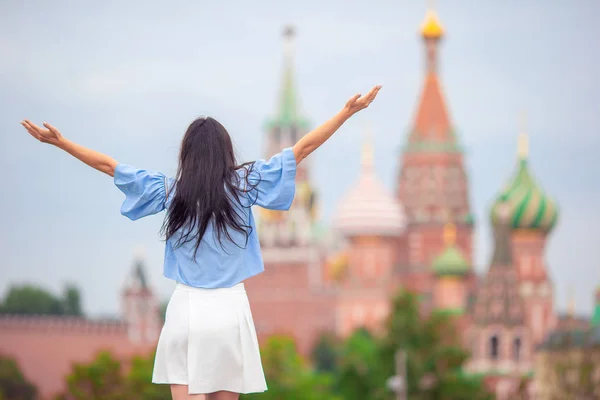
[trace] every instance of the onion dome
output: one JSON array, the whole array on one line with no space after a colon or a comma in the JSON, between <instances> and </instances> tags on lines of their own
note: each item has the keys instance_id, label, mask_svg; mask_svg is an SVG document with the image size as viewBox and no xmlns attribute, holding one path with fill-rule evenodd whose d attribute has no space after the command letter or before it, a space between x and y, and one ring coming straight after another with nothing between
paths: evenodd
<instances>
[{"instance_id":1,"label":"onion dome","mask_svg":"<svg viewBox=\"0 0 600 400\"><path fill-rule=\"evenodd\" d=\"M402 206L387 190L375 174L373 166L373 151L370 143L366 143L363 149L362 163L362 169L357 181L341 202L334 220L334 226L345 236L398 236L406 229L406 217Z\"/></svg>"},{"instance_id":2,"label":"onion dome","mask_svg":"<svg viewBox=\"0 0 600 400\"><path fill-rule=\"evenodd\" d=\"M447 224L444 230L444 239L446 246L445 250L440 255L434 259L432 266L434 271L438 275L451 275L453 276L466 274L469 271L470 265L464 257L461 251L456 245L456 227L452 224Z\"/></svg>"},{"instance_id":3,"label":"onion dome","mask_svg":"<svg viewBox=\"0 0 600 400\"><path fill-rule=\"evenodd\" d=\"M545 232L550 232L555 225L558 217L558 207L555 201L543 191L534 179L529 169L528 156L528 141L527 136L523 134L519 140L519 158L516 173L505 189L499 196L492 207L491 214L492 223L498 223L498 209L501 204L505 203L510 206L509 222L512 229L526 229L539 230Z\"/></svg>"},{"instance_id":4,"label":"onion dome","mask_svg":"<svg viewBox=\"0 0 600 400\"><path fill-rule=\"evenodd\" d=\"M421 35L426 39L442 39L444 32L443 28L440 23L436 12L432 9L428 10L424 21L421 28Z\"/></svg>"}]
</instances>

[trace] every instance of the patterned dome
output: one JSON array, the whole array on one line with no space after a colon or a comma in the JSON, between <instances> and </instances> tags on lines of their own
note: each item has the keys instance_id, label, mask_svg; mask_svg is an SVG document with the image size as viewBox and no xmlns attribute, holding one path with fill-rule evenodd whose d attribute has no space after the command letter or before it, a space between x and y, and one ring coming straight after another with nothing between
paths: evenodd
<instances>
[{"instance_id":1,"label":"patterned dome","mask_svg":"<svg viewBox=\"0 0 600 400\"><path fill-rule=\"evenodd\" d=\"M535 181L529 170L527 155L527 136L521 135L519 143L519 161L516 173L505 189L499 196L492 207L491 214L492 223L497 223L499 218L498 213L498 209L501 204L508 204L510 208L510 224L513 229L534 229L549 232L555 226L558 216L558 208L556 202L543 191Z\"/></svg>"},{"instance_id":2,"label":"patterned dome","mask_svg":"<svg viewBox=\"0 0 600 400\"><path fill-rule=\"evenodd\" d=\"M403 208L376 177L373 168L373 157L370 145L366 145L363 151L362 170L357 181L349 192L342 200L334 218L334 225L344 236L378 235L376 236L396 236L402 233L406 226L406 219Z\"/></svg>"},{"instance_id":3,"label":"patterned dome","mask_svg":"<svg viewBox=\"0 0 600 400\"><path fill-rule=\"evenodd\" d=\"M445 250L437 257L433 261L432 265L434 272L438 275L465 275L469 270L469 264L458 247L456 245L456 229L454 225L448 224L444 230L444 240L446 244Z\"/></svg>"}]
</instances>

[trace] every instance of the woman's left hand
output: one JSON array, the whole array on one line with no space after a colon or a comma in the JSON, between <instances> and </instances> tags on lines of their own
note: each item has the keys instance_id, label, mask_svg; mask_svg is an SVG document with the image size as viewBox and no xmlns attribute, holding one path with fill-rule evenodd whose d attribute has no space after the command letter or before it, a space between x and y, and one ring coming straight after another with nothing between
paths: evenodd
<instances>
[{"instance_id":1,"label":"woman's left hand","mask_svg":"<svg viewBox=\"0 0 600 400\"><path fill-rule=\"evenodd\" d=\"M24 120L20 122L23 127L36 139L43 143L48 143L54 145L58 145L62 138L62 134L56 128L45 122L43 124L45 128L40 127L28 120Z\"/></svg>"},{"instance_id":2,"label":"woman's left hand","mask_svg":"<svg viewBox=\"0 0 600 400\"><path fill-rule=\"evenodd\" d=\"M367 108L377 95L379 91L382 87L381 85L377 85L370 90L365 96L361 96L361 94L357 94L348 100L344 108L344 110L348 115L352 115L361 110Z\"/></svg>"}]
</instances>

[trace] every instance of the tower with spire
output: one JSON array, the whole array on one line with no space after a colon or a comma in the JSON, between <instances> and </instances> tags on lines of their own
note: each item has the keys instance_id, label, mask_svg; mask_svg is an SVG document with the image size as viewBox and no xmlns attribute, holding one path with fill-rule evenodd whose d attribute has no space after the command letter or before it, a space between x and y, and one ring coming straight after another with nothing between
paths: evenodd
<instances>
[{"instance_id":1,"label":"tower with spire","mask_svg":"<svg viewBox=\"0 0 600 400\"><path fill-rule=\"evenodd\" d=\"M546 239L556 224L558 216L558 208L554 200L545 193L538 184L531 173L529 163L529 148L525 114L523 114L519 139L517 167L513 177L497 198L491 210L492 221L498 220L498 210L508 203L509 211L509 224L511 231L511 242L518 279L520 293L525 302L527 323L531 328L534 343L539 344L554 327L556 323L554 308L552 280L549 275L545 260Z\"/></svg>"},{"instance_id":2,"label":"tower with spire","mask_svg":"<svg viewBox=\"0 0 600 400\"><path fill-rule=\"evenodd\" d=\"M474 221L470 210L468 179L465 171L463 151L453 127L444 98L439 77L439 47L444 35L444 30L434 9L430 6L420 32L424 43L425 55L424 81L414 119L401 155L397 187L397 197L405 207L408 221L408 247L404 262L406 266L406 283L409 288L426 294L431 291L433 275L432 262L445 248L443 231L446 224L451 222L456 228L456 245L470 266L472 259L472 234Z\"/></svg>"},{"instance_id":3,"label":"tower with spire","mask_svg":"<svg viewBox=\"0 0 600 400\"><path fill-rule=\"evenodd\" d=\"M302 247L310 245L312 231L316 218L316 194L311 185L309 177L310 160L306 160L297 168L296 179L296 197L290 210L286 212L262 210L259 215L259 234L261 243L264 248ZM286 26L283 33L284 45L283 78L276 113L266 124L267 133L264 147L265 157L269 157L279 152L284 148L293 146L297 140L308 132L309 124L308 120L301 115L296 87L294 80L294 49L295 29L291 26Z\"/></svg>"},{"instance_id":4,"label":"tower with spire","mask_svg":"<svg viewBox=\"0 0 600 400\"><path fill-rule=\"evenodd\" d=\"M149 285L141 252L138 249L135 259L133 267L126 281L122 294L122 300L123 314L127 327L128 334L130 341L136 344L155 343L158 339L162 325L158 302L154 294Z\"/></svg>"}]
</instances>

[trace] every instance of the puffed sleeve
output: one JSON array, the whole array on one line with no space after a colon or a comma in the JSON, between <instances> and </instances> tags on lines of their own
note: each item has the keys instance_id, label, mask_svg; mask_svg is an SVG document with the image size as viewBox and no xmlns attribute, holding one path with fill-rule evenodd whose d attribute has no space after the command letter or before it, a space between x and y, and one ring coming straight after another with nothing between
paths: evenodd
<instances>
[{"instance_id":1,"label":"puffed sleeve","mask_svg":"<svg viewBox=\"0 0 600 400\"><path fill-rule=\"evenodd\" d=\"M249 184L255 187L252 190L255 200L255 204L264 208L275 210L289 210L295 195L295 189L296 161L292 148L286 148L282 152L275 155L267 161L263 160L256 161L252 170L248 177Z\"/></svg>"},{"instance_id":2,"label":"puffed sleeve","mask_svg":"<svg viewBox=\"0 0 600 400\"><path fill-rule=\"evenodd\" d=\"M166 206L166 188L171 181L161 173L148 171L143 169L139 169L125 164L118 164L115 170L114 177L114 183L126 196L121 208L121 214L132 220L136 220L146 216L155 214L164 210Z\"/></svg>"}]
</instances>

